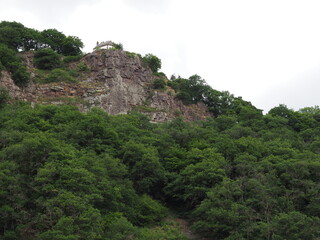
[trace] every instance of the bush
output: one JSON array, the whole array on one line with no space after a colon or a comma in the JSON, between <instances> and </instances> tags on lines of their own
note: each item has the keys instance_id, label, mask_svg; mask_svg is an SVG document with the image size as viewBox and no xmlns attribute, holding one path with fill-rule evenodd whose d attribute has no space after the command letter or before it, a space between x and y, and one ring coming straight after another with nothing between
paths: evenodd
<instances>
[{"instance_id":1,"label":"bush","mask_svg":"<svg viewBox=\"0 0 320 240\"><path fill-rule=\"evenodd\" d=\"M5 70L5 68L1 62L0 60L0 72L3 70ZM0 74L0 76L1 76L1 75Z\"/></svg>"},{"instance_id":2,"label":"bush","mask_svg":"<svg viewBox=\"0 0 320 240\"><path fill-rule=\"evenodd\" d=\"M82 55L78 55L76 56L67 56L63 58L63 63L67 64L68 63L79 61L82 57Z\"/></svg>"},{"instance_id":3,"label":"bush","mask_svg":"<svg viewBox=\"0 0 320 240\"><path fill-rule=\"evenodd\" d=\"M16 63L15 66L15 68L11 70L12 74L12 78L17 85L19 86L23 86L27 85L28 82L30 78L30 73L28 72L27 71L26 67L21 63Z\"/></svg>"},{"instance_id":4,"label":"bush","mask_svg":"<svg viewBox=\"0 0 320 240\"><path fill-rule=\"evenodd\" d=\"M166 73L160 72L158 72L154 74L155 76L167 78L168 77L164 74Z\"/></svg>"},{"instance_id":5,"label":"bush","mask_svg":"<svg viewBox=\"0 0 320 240\"><path fill-rule=\"evenodd\" d=\"M7 90L7 89L4 88L0 86L0 108L4 106L7 102L9 99L9 94Z\"/></svg>"},{"instance_id":6,"label":"bush","mask_svg":"<svg viewBox=\"0 0 320 240\"><path fill-rule=\"evenodd\" d=\"M167 209L162 205L158 202L147 195L145 194L143 195L142 195L139 203L137 203L137 207L136 208L141 214L139 217L139 222L138 224L142 226L144 225L153 224L158 222L163 218L165 217L167 213Z\"/></svg>"},{"instance_id":7,"label":"bush","mask_svg":"<svg viewBox=\"0 0 320 240\"><path fill-rule=\"evenodd\" d=\"M123 50L123 44L121 43L113 43L113 48L117 50Z\"/></svg>"},{"instance_id":8,"label":"bush","mask_svg":"<svg viewBox=\"0 0 320 240\"><path fill-rule=\"evenodd\" d=\"M151 69L153 73L157 73L158 71L161 67L161 60L157 57L154 55L150 54L146 54L142 59L143 62Z\"/></svg>"},{"instance_id":9,"label":"bush","mask_svg":"<svg viewBox=\"0 0 320 240\"><path fill-rule=\"evenodd\" d=\"M59 67L62 64L60 55L58 54L53 50L49 48L45 48L37 51L36 52L34 56L34 62L36 67L40 69L49 70Z\"/></svg>"},{"instance_id":10,"label":"bush","mask_svg":"<svg viewBox=\"0 0 320 240\"><path fill-rule=\"evenodd\" d=\"M106 239L119 240L130 239L130 236L134 236L136 234L137 228L133 226L131 222L126 219L126 218L122 216L117 216L119 217L111 217L112 221L109 220L107 226L107 231L105 231L105 235Z\"/></svg>"},{"instance_id":11,"label":"bush","mask_svg":"<svg viewBox=\"0 0 320 240\"><path fill-rule=\"evenodd\" d=\"M125 52L129 58L135 58L133 57L137 56L139 55L133 52L125 51Z\"/></svg>"},{"instance_id":12,"label":"bush","mask_svg":"<svg viewBox=\"0 0 320 240\"><path fill-rule=\"evenodd\" d=\"M14 50L8 48L6 45L0 44L0 61L1 65L0 66L0 70L4 70L4 68L12 74L12 78L17 85L22 86L26 86L30 78L30 74L28 73L26 68L23 63L21 58L19 58Z\"/></svg>"},{"instance_id":13,"label":"bush","mask_svg":"<svg viewBox=\"0 0 320 240\"><path fill-rule=\"evenodd\" d=\"M158 78L160 79L155 79L152 84L154 89L164 89L166 87L166 83L164 79L162 79Z\"/></svg>"},{"instance_id":14,"label":"bush","mask_svg":"<svg viewBox=\"0 0 320 240\"><path fill-rule=\"evenodd\" d=\"M76 79L75 79L66 71L62 69L54 69L45 80L45 82L49 82L47 83L54 82L76 82Z\"/></svg>"},{"instance_id":15,"label":"bush","mask_svg":"<svg viewBox=\"0 0 320 240\"><path fill-rule=\"evenodd\" d=\"M84 62L80 62L77 66L77 70L82 72L86 72L91 70L90 69Z\"/></svg>"},{"instance_id":16,"label":"bush","mask_svg":"<svg viewBox=\"0 0 320 240\"><path fill-rule=\"evenodd\" d=\"M137 234L137 238L135 239L144 240L157 240L161 239L172 240L186 240L190 239L182 233L180 225L176 222L171 220L172 221L167 221L163 222L158 226L151 228L142 228L138 229Z\"/></svg>"}]
</instances>

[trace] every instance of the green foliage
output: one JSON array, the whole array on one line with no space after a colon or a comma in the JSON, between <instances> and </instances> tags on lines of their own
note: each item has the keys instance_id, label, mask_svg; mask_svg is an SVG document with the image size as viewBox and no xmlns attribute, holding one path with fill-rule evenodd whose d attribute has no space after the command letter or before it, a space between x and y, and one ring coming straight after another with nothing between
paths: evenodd
<instances>
[{"instance_id":1,"label":"green foliage","mask_svg":"<svg viewBox=\"0 0 320 240\"><path fill-rule=\"evenodd\" d=\"M72 36L68 36L63 39L61 53L66 56L77 56L82 54L81 48L85 47L84 46L82 42L78 37Z\"/></svg>"},{"instance_id":2,"label":"green foliage","mask_svg":"<svg viewBox=\"0 0 320 240\"><path fill-rule=\"evenodd\" d=\"M161 72L157 72L153 74L156 76L161 77L167 79L167 75L166 77L165 73Z\"/></svg>"},{"instance_id":3,"label":"green foliage","mask_svg":"<svg viewBox=\"0 0 320 240\"><path fill-rule=\"evenodd\" d=\"M0 43L5 45L11 49L17 51L19 50L26 51L34 49L38 49L41 45L41 37L40 33L36 30L28 28L26 28L23 24L15 22L2 21L0 24Z\"/></svg>"},{"instance_id":4,"label":"green foliage","mask_svg":"<svg viewBox=\"0 0 320 240\"><path fill-rule=\"evenodd\" d=\"M186 79L182 78L173 76L169 82L168 80L168 86L172 88L176 91L176 97L181 100L186 104L194 104L199 102L203 102L208 108L211 113L216 117L220 115L236 115L240 118L244 118L249 121L250 119L257 118L261 119L262 115L262 110L257 109L249 102L245 101L240 97L237 98L228 92L220 92L211 88L210 86L205 83L207 82L198 75L194 75Z\"/></svg>"},{"instance_id":5,"label":"green foliage","mask_svg":"<svg viewBox=\"0 0 320 240\"><path fill-rule=\"evenodd\" d=\"M133 58L139 55L133 52L125 51L125 52L129 58Z\"/></svg>"},{"instance_id":6,"label":"green foliage","mask_svg":"<svg viewBox=\"0 0 320 240\"><path fill-rule=\"evenodd\" d=\"M0 44L0 58L1 66L2 70L4 68L12 74L12 77L15 83L19 86L23 86L27 85L30 78L30 74L28 73L26 68L24 64L23 63L21 58L17 56L15 51L9 48L5 45L4 44Z\"/></svg>"},{"instance_id":7,"label":"green foliage","mask_svg":"<svg viewBox=\"0 0 320 240\"><path fill-rule=\"evenodd\" d=\"M4 88L0 86L0 108L4 106L7 102L9 99L9 95L8 91Z\"/></svg>"},{"instance_id":8,"label":"green foliage","mask_svg":"<svg viewBox=\"0 0 320 240\"><path fill-rule=\"evenodd\" d=\"M21 51L36 50L44 48L50 48L57 52L58 54L62 54L66 56L75 56L81 54L81 48L83 48L83 44L81 40L77 37L73 36L67 36L55 29L48 29L41 32L36 30L25 27L22 23L3 21L0 24L0 44L3 44L12 49L16 51Z\"/></svg>"},{"instance_id":9,"label":"green foliage","mask_svg":"<svg viewBox=\"0 0 320 240\"><path fill-rule=\"evenodd\" d=\"M55 29L48 29L41 32L41 33L45 46L49 47L58 53L67 56L74 56L82 54L80 49L83 48L83 44L81 40L77 37L71 36L66 36L61 32Z\"/></svg>"},{"instance_id":10,"label":"green foliage","mask_svg":"<svg viewBox=\"0 0 320 240\"><path fill-rule=\"evenodd\" d=\"M82 57L82 55L79 55L75 56L67 56L63 57L63 63L67 64L72 62L76 62L80 60Z\"/></svg>"},{"instance_id":11,"label":"green foliage","mask_svg":"<svg viewBox=\"0 0 320 240\"><path fill-rule=\"evenodd\" d=\"M6 69L5 68L1 62L0 60L0 78L2 75L2 71Z\"/></svg>"},{"instance_id":12,"label":"green foliage","mask_svg":"<svg viewBox=\"0 0 320 240\"><path fill-rule=\"evenodd\" d=\"M152 54L146 54L142 59L143 63L145 64L151 69L153 73L157 73L158 71L161 67L161 60L159 58Z\"/></svg>"},{"instance_id":13,"label":"green foliage","mask_svg":"<svg viewBox=\"0 0 320 240\"><path fill-rule=\"evenodd\" d=\"M189 239L181 233L181 230L179 224L171 220L172 221L167 220L169 221L164 221L161 225L151 229L149 228L145 228L138 230L136 235L136 239L143 240L160 240L164 239L171 240L185 240Z\"/></svg>"},{"instance_id":14,"label":"green foliage","mask_svg":"<svg viewBox=\"0 0 320 240\"><path fill-rule=\"evenodd\" d=\"M189 104L196 103L200 101L204 101L206 98L206 93L209 89L210 88L206 83L204 79L197 75L193 75L188 79L178 78L174 80L169 81L168 85L174 89L177 93L177 98L181 99L185 104Z\"/></svg>"},{"instance_id":15,"label":"green foliage","mask_svg":"<svg viewBox=\"0 0 320 240\"><path fill-rule=\"evenodd\" d=\"M49 48L44 48L46 49L42 49L35 52L34 59L34 63L37 68L46 70L50 70L61 66L62 62L61 61L61 56L58 54L53 50Z\"/></svg>"},{"instance_id":16,"label":"green foliage","mask_svg":"<svg viewBox=\"0 0 320 240\"><path fill-rule=\"evenodd\" d=\"M298 111L290 110L284 104L274 108L266 115L246 101L227 92L221 92L211 89L200 76L194 75L188 79L172 78L167 85L176 91L178 97L187 103L204 102L215 116L207 121L185 122L181 117L166 123L152 124L146 116L133 111L126 115L111 116L97 107L83 114L75 106L43 106L37 105L32 108L29 103L19 102L7 105L8 93L0 87L0 239L177 239L186 239L175 222L167 221L169 207L190 220L191 228L204 238L213 239L320 239L319 223L320 213L319 188L320 180L320 116L318 107L306 108ZM54 69L50 71L36 69L48 82L63 81L73 81L73 76L87 70L85 64L80 62L77 70ZM3 68L12 69L18 61L14 50L5 45L1 45ZM156 109L138 105L137 111L153 113ZM53 31L51 36L62 36L57 32ZM80 100L72 97L73 105Z\"/></svg>"},{"instance_id":17,"label":"green foliage","mask_svg":"<svg viewBox=\"0 0 320 240\"><path fill-rule=\"evenodd\" d=\"M152 84L152 87L155 89L164 89L166 87L166 83L164 79L160 78L158 78L154 80Z\"/></svg>"},{"instance_id":18,"label":"green foliage","mask_svg":"<svg viewBox=\"0 0 320 240\"><path fill-rule=\"evenodd\" d=\"M118 217L117 215L109 217L107 227L105 234L106 239L119 240L124 240L132 237L136 235L137 229L137 228L133 226L131 222L129 221L124 217L118 214Z\"/></svg>"},{"instance_id":19,"label":"green foliage","mask_svg":"<svg viewBox=\"0 0 320 240\"><path fill-rule=\"evenodd\" d=\"M112 45L114 49L119 50L123 50L123 44L121 43L113 43L113 45Z\"/></svg>"},{"instance_id":20,"label":"green foliage","mask_svg":"<svg viewBox=\"0 0 320 240\"><path fill-rule=\"evenodd\" d=\"M77 66L77 70L82 72L86 72L90 71L90 69L84 62L80 62Z\"/></svg>"},{"instance_id":21,"label":"green foliage","mask_svg":"<svg viewBox=\"0 0 320 240\"><path fill-rule=\"evenodd\" d=\"M49 83L52 82L67 82L71 83L72 82L76 82L76 79L71 76L68 72L68 71L61 69L57 68L57 69L52 70L49 74L44 81L45 82Z\"/></svg>"}]
</instances>

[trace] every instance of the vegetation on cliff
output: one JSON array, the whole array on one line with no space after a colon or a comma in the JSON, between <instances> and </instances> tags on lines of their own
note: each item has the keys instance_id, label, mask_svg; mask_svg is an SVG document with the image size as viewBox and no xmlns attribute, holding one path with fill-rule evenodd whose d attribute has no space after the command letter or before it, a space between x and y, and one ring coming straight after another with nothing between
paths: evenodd
<instances>
[{"instance_id":1,"label":"vegetation on cliff","mask_svg":"<svg viewBox=\"0 0 320 240\"><path fill-rule=\"evenodd\" d=\"M51 69L56 67L59 63L61 56L76 56L82 54L81 49L83 45L82 41L77 37L71 36L67 36L55 29L49 29L41 31L36 30L25 27L22 23L2 21L0 24L0 70L4 68L11 73L13 79L17 85L22 86L27 85L30 78L30 74L27 71L21 58L18 53L31 50L40 51L36 53L36 63L39 68L44 69Z\"/></svg>"}]
</instances>

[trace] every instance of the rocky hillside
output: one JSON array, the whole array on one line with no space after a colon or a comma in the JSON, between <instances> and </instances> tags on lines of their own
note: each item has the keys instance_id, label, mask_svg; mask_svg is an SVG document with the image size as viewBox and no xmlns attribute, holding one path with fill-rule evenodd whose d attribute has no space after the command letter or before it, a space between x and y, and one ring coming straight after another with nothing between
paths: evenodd
<instances>
[{"instance_id":1,"label":"rocky hillside","mask_svg":"<svg viewBox=\"0 0 320 240\"><path fill-rule=\"evenodd\" d=\"M31 104L73 104L78 106L82 111L86 111L93 107L100 107L112 115L119 114L125 114L132 110L144 113L150 117L153 122L161 122L171 120L176 117L180 116L189 121L198 120L202 120L210 115L205 105L200 102L198 104L186 105L175 97L175 93L172 89L168 88L164 90L156 90L152 89L152 82L157 78L148 67L143 66L142 62L138 56L119 50L113 50L109 49L96 51L86 55L76 62L70 63L69 68L76 69L80 63L88 69L84 71L76 77L77 81L72 83L62 82L44 83L40 81L42 76L33 64L33 52L24 53L23 57L29 71L31 72L32 80L27 87L21 88L15 85L9 73L3 71L0 81L0 85L8 89L11 98L31 102Z\"/></svg>"}]
</instances>

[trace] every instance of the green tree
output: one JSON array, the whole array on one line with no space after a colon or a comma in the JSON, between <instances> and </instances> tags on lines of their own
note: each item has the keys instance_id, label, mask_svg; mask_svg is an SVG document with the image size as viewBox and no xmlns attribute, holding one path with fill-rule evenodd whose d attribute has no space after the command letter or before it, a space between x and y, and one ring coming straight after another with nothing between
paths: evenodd
<instances>
[{"instance_id":1,"label":"green tree","mask_svg":"<svg viewBox=\"0 0 320 240\"><path fill-rule=\"evenodd\" d=\"M146 54L142 59L142 60L152 71L154 73L158 72L158 71L161 67L161 60L159 58L152 54Z\"/></svg>"},{"instance_id":2,"label":"green tree","mask_svg":"<svg viewBox=\"0 0 320 240\"><path fill-rule=\"evenodd\" d=\"M207 85L205 80L200 77L200 76L195 74L195 75L190 76L189 79L177 78L172 80L168 82L168 85L174 89L177 93L177 95L176 96L186 104L190 104L199 102L200 101L206 102L207 100L207 93L211 88Z\"/></svg>"},{"instance_id":3,"label":"green tree","mask_svg":"<svg viewBox=\"0 0 320 240\"><path fill-rule=\"evenodd\" d=\"M320 237L319 222L319 218L312 218L305 215L299 212L292 211L294 212L282 213L274 217L274 218L271 224L273 232L272 239L279 239L301 240L299 239L311 240L316 239Z\"/></svg>"},{"instance_id":4,"label":"green tree","mask_svg":"<svg viewBox=\"0 0 320 240\"><path fill-rule=\"evenodd\" d=\"M25 51L35 49L35 50L41 47L42 42L41 41L41 37L40 33L36 30L25 27L23 24L15 22L2 21L0 24L0 43L4 44L10 48L16 51L20 50Z\"/></svg>"},{"instance_id":5,"label":"green tree","mask_svg":"<svg viewBox=\"0 0 320 240\"><path fill-rule=\"evenodd\" d=\"M53 50L49 48L45 48L37 51L36 52L34 56L34 63L37 68L46 70L50 70L58 67L61 66L62 63L60 55L58 54Z\"/></svg>"},{"instance_id":6,"label":"green tree","mask_svg":"<svg viewBox=\"0 0 320 240\"><path fill-rule=\"evenodd\" d=\"M208 191L217 184L219 184L224 179L225 175L225 170L224 168L226 164L225 160L221 156L221 155L204 150L205 159L197 163L188 165L173 182L168 185L165 192L172 194L175 198L185 201L187 206L195 206L199 204L206 196L206 192Z\"/></svg>"},{"instance_id":7,"label":"green tree","mask_svg":"<svg viewBox=\"0 0 320 240\"><path fill-rule=\"evenodd\" d=\"M209 237L215 236L215 238L220 239L226 239L231 235L239 233L242 235L241 231L245 223L246 217L245 215L246 207L242 204L234 200L240 198L243 193L237 182L233 182L229 180L224 180L221 184L217 185L208 192L208 196L201 204L193 213L194 221L192 228L200 233L204 236Z\"/></svg>"},{"instance_id":8,"label":"green tree","mask_svg":"<svg viewBox=\"0 0 320 240\"><path fill-rule=\"evenodd\" d=\"M7 102L9 99L9 95L8 90L7 90L4 88L0 86L0 108L4 106Z\"/></svg>"},{"instance_id":9,"label":"green tree","mask_svg":"<svg viewBox=\"0 0 320 240\"><path fill-rule=\"evenodd\" d=\"M16 51L21 48L22 43L23 33L25 29L24 25L20 23L14 22L2 21L0 24L0 43L5 45L11 49Z\"/></svg>"},{"instance_id":10,"label":"green tree","mask_svg":"<svg viewBox=\"0 0 320 240\"><path fill-rule=\"evenodd\" d=\"M61 49L61 53L66 56L74 56L81 55L82 52L81 49L84 46L82 42L78 37L72 36L68 36L63 40Z\"/></svg>"},{"instance_id":11,"label":"green tree","mask_svg":"<svg viewBox=\"0 0 320 240\"><path fill-rule=\"evenodd\" d=\"M152 87L155 89L164 89L166 87L166 83L164 79L158 78L159 79L155 79L152 84Z\"/></svg>"},{"instance_id":12,"label":"green tree","mask_svg":"<svg viewBox=\"0 0 320 240\"><path fill-rule=\"evenodd\" d=\"M44 47L49 48L50 48L55 51L59 54L62 54L63 52L62 50L63 42L66 38L66 36L61 32L55 29L46 29L41 32L42 38L44 43Z\"/></svg>"}]
</instances>

